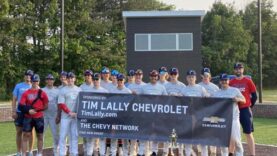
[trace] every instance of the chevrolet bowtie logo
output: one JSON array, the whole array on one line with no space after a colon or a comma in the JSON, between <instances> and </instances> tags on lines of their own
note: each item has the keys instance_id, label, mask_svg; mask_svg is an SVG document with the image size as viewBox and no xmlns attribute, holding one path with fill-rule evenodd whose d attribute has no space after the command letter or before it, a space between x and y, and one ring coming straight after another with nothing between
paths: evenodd
<instances>
[{"instance_id":1,"label":"chevrolet bowtie logo","mask_svg":"<svg viewBox=\"0 0 277 156\"><path fill-rule=\"evenodd\" d=\"M225 122L225 119L224 118L220 118L215 116L210 116L212 117L205 117L204 116L203 121L213 123Z\"/></svg>"}]
</instances>

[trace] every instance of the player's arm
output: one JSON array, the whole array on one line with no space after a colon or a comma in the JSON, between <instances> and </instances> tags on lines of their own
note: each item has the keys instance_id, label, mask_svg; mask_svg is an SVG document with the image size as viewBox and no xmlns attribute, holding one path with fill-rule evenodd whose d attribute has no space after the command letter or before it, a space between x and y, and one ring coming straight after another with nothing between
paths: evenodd
<instances>
[{"instance_id":1,"label":"player's arm","mask_svg":"<svg viewBox=\"0 0 277 156\"><path fill-rule=\"evenodd\" d=\"M41 96L42 98L42 107L36 108L33 109L37 112L46 110L48 107L48 101L49 103L48 97L45 92L42 92Z\"/></svg>"},{"instance_id":2,"label":"player's arm","mask_svg":"<svg viewBox=\"0 0 277 156\"><path fill-rule=\"evenodd\" d=\"M15 119L17 118L16 108L16 104L17 98L16 96L13 96L12 101L12 118Z\"/></svg>"},{"instance_id":3,"label":"player's arm","mask_svg":"<svg viewBox=\"0 0 277 156\"><path fill-rule=\"evenodd\" d=\"M251 103L251 107L253 107L255 104L257 100L257 96L256 89L255 85L252 80L249 81L249 85L251 96L251 100L250 98Z\"/></svg>"},{"instance_id":4,"label":"player's arm","mask_svg":"<svg viewBox=\"0 0 277 156\"><path fill-rule=\"evenodd\" d=\"M237 104L241 105L246 103L246 99L245 98L239 90L237 88L236 92L237 92L235 97L233 98L234 102L239 103Z\"/></svg>"},{"instance_id":5,"label":"player's arm","mask_svg":"<svg viewBox=\"0 0 277 156\"><path fill-rule=\"evenodd\" d=\"M26 113L30 113L28 112L32 109L31 105L26 105L27 98L26 93L25 91L22 95L22 96L20 100L19 105L18 107L21 112Z\"/></svg>"}]
</instances>

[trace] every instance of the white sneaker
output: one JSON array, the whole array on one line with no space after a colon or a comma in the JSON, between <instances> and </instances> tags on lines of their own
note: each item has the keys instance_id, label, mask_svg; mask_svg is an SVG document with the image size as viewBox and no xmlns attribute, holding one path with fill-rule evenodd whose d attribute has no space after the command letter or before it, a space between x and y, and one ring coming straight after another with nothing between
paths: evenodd
<instances>
[{"instance_id":1,"label":"white sneaker","mask_svg":"<svg viewBox=\"0 0 277 156\"><path fill-rule=\"evenodd\" d=\"M118 152L118 156L123 156L123 151L122 147L119 147Z\"/></svg>"}]
</instances>

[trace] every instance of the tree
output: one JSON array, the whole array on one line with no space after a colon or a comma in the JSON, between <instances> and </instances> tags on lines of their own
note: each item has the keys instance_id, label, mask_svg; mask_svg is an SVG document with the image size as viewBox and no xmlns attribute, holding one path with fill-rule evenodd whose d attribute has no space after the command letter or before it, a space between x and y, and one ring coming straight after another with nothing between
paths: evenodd
<instances>
[{"instance_id":1,"label":"tree","mask_svg":"<svg viewBox=\"0 0 277 156\"><path fill-rule=\"evenodd\" d=\"M247 58L247 53L249 49L252 38L250 34L244 29L243 24L242 18L235 11L232 5L226 5L220 2L215 2L211 10L207 12L203 20L202 27L202 49L201 51L203 55L203 66L210 67L214 74L218 74L222 72L226 72L230 74L233 72L233 64L238 61L242 62L246 62Z\"/></svg>"}]
</instances>

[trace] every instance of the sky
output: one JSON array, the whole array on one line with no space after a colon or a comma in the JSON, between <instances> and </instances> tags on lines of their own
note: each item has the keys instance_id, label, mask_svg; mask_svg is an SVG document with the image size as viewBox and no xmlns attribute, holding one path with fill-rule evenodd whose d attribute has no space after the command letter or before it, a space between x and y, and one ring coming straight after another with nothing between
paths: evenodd
<instances>
[{"instance_id":1,"label":"sky","mask_svg":"<svg viewBox=\"0 0 277 156\"><path fill-rule=\"evenodd\" d=\"M240 10L244 9L246 5L255 0L158 0L167 4L173 4L176 6L176 10L203 10L207 11L211 9L212 5L215 1L220 1L226 4L234 4L236 10ZM277 12L277 0L272 0L273 2L273 10Z\"/></svg>"}]
</instances>

